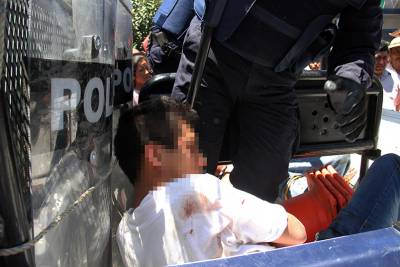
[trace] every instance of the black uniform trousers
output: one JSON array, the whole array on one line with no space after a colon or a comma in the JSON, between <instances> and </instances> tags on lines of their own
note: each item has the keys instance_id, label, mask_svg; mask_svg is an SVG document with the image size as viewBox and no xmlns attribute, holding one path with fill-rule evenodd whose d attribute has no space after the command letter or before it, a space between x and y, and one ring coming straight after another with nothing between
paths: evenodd
<instances>
[{"instance_id":1,"label":"black uniform trousers","mask_svg":"<svg viewBox=\"0 0 400 267\"><path fill-rule=\"evenodd\" d=\"M297 142L299 131L298 106L295 93L293 87L297 77L291 73L275 73L269 68L250 62L214 41L211 47L201 85L196 99L195 108L200 117L199 132L199 144L208 161L207 172L213 173L220 155L221 147L225 136L234 134L238 137L235 143L230 145L236 147L235 151L232 155L234 169L230 176L230 181L235 187L269 201L274 201L277 196L279 183L288 176L288 164ZM201 21L195 17L192 21L185 38L182 55L177 74L172 97L179 100L184 100L188 89L201 36ZM237 132L225 131L229 121L237 126Z\"/></svg>"}]
</instances>

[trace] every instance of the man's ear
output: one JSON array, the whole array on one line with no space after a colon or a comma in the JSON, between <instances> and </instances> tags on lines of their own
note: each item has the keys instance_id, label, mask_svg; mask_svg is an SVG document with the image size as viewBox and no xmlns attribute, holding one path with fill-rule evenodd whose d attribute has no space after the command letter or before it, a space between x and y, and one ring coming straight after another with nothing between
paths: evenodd
<instances>
[{"instance_id":1,"label":"man's ear","mask_svg":"<svg viewBox=\"0 0 400 267\"><path fill-rule=\"evenodd\" d=\"M145 160L150 163L151 166L155 167L159 167L162 165L161 160L162 147L161 145L153 144L146 144L144 147L144 152Z\"/></svg>"}]
</instances>

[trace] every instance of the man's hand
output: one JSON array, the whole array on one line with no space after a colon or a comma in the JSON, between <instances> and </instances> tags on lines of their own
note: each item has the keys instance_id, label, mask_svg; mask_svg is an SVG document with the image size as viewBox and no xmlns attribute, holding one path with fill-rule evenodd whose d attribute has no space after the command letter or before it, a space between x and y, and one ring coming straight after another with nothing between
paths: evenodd
<instances>
[{"instance_id":1,"label":"man's hand","mask_svg":"<svg viewBox=\"0 0 400 267\"><path fill-rule=\"evenodd\" d=\"M334 75L328 78L328 79L325 83L324 88L328 94L328 99L331 106L336 113L336 120L341 131L344 135L346 140L349 142L354 142L365 128L367 117L366 110L367 104L366 106L365 87L350 79L337 76Z\"/></svg>"}]
</instances>

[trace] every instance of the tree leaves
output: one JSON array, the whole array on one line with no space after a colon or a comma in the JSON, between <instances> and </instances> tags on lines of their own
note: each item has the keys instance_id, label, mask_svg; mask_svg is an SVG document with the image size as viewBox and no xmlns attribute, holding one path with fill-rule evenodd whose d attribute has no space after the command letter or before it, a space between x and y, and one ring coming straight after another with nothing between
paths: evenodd
<instances>
[{"instance_id":1,"label":"tree leaves","mask_svg":"<svg viewBox=\"0 0 400 267\"><path fill-rule=\"evenodd\" d=\"M161 0L132 0L132 5L133 7L132 12L133 38L133 47L137 49L142 49L141 44L144 38L149 34L151 27L153 17L156 11L161 4Z\"/></svg>"}]
</instances>

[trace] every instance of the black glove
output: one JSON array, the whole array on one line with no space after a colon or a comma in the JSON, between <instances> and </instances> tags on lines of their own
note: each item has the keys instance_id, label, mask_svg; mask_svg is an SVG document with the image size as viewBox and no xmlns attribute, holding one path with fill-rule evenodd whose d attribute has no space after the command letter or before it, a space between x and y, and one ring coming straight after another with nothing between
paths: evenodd
<instances>
[{"instance_id":1,"label":"black glove","mask_svg":"<svg viewBox=\"0 0 400 267\"><path fill-rule=\"evenodd\" d=\"M330 76L324 85L324 89L327 91L329 102L336 114L336 120L341 131L344 135L347 142L353 142L357 139L365 127L367 118L366 107L367 109L365 92L366 88L354 81L350 79L337 76Z\"/></svg>"}]
</instances>

